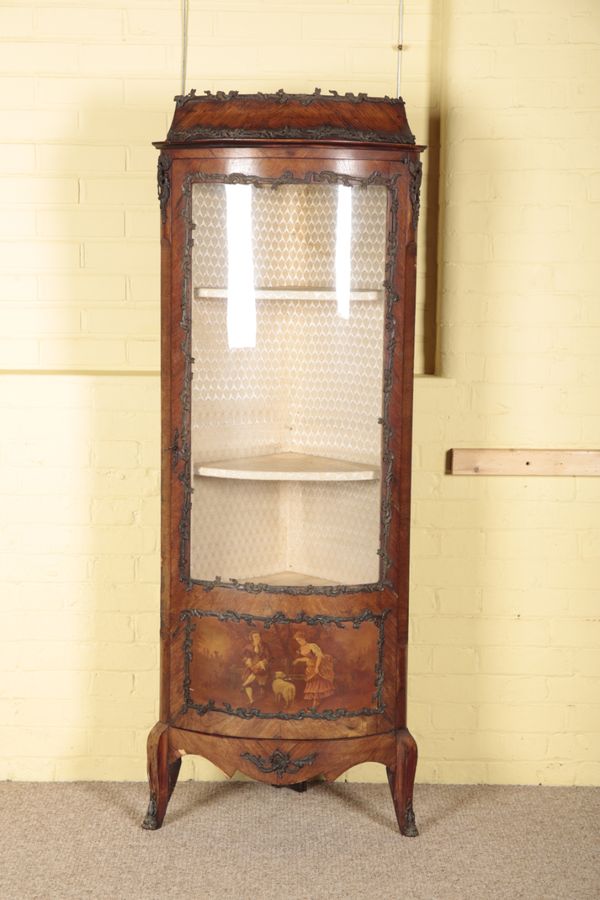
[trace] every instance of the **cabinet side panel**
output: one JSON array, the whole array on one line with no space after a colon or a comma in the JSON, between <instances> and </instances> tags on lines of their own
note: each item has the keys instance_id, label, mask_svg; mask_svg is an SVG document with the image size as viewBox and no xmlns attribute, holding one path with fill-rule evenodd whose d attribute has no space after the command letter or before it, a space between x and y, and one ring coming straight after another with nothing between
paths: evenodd
<instances>
[{"instance_id":1,"label":"cabinet side panel","mask_svg":"<svg viewBox=\"0 0 600 900\"><path fill-rule=\"evenodd\" d=\"M173 300L171 227L172 217L170 200L171 160L163 150L158 161L158 183L161 212L161 565L160 588L160 676L161 682L159 714L161 721L167 721L169 713L170 649L171 543L170 529L172 504L171 489L171 454L169 450L172 439L171 417L172 395L172 350L171 313Z\"/></svg>"},{"instance_id":2,"label":"cabinet side panel","mask_svg":"<svg viewBox=\"0 0 600 900\"><path fill-rule=\"evenodd\" d=\"M399 250L393 275L393 287L398 299L394 307L395 331L395 346L393 350L392 384L389 421L392 432L393 471L392 518L390 533L391 579L397 590L398 605L398 680L396 726L406 728L407 642L408 638L412 448L412 422L414 367L415 293L416 285L416 230L418 214L421 165L417 156L410 155L404 161L397 217L398 242Z\"/></svg>"}]
</instances>

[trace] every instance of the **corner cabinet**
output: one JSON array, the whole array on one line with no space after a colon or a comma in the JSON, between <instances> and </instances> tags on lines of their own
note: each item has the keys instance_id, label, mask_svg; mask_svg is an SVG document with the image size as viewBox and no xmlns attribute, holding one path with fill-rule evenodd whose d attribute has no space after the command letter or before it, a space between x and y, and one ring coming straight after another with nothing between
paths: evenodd
<instances>
[{"instance_id":1,"label":"corner cabinet","mask_svg":"<svg viewBox=\"0 0 600 900\"><path fill-rule=\"evenodd\" d=\"M162 224L162 513L161 712L147 742L151 799L144 828L160 828L184 753L205 756L230 776L237 770L272 785L301 787L315 778L334 779L355 764L371 760L385 764L401 833L417 835L411 799L418 751L406 724L406 697L412 406L416 242L421 165L401 100L315 91L312 95L214 93L180 96L166 141L159 142L158 183Z\"/></svg>"}]
</instances>

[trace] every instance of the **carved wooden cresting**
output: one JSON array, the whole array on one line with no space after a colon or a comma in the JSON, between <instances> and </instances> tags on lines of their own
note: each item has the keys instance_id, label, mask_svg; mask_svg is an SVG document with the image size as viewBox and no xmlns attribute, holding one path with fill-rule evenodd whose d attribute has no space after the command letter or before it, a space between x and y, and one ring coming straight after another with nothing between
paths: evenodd
<instances>
[{"instance_id":1,"label":"carved wooden cresting","mask_svg":"<svg viewBox=\"0 0 600 900\"><path fill-rule=\"evenodd\" d=\"M230 776L237 770L272 785L300 786L321 777L331 781L355 764L371 760L386 765L400 832L417 835L411 801L418 750L406 724L406 694L412 397L416 245L422 152L409 129L402 99L317 91L308 95L219 93L178 97L168 139L157 144L162 257L162 493L161 690L160 718L147 739L150 803L143 827L160 828L185 754L204 755Z\"/></svg>"}]
</instances>

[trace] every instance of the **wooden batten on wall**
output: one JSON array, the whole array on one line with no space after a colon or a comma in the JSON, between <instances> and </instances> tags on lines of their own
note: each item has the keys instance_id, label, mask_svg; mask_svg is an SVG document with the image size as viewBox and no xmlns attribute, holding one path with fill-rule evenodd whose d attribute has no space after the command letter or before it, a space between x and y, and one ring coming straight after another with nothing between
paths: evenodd
<instances>
[{"instance_id":1,"label":"wooden batten on wall","mask_svg":"<svg viewBox=\"0 0 600 900\"><path fill-rule=\"evenodd\" d=\"M461 449L449 450L448 474L459 475L516 475L539 476L600 476L600 450L507 449Z\"/></svg>"}]
</instances>

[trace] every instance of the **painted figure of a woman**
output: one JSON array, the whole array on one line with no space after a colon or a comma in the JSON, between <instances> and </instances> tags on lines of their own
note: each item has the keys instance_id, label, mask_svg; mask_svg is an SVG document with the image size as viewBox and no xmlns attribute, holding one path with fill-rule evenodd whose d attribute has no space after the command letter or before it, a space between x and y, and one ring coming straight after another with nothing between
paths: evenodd
<instances>
[{"instance_id":1,"label":"painted figure of a woman","mask_svg":"<svg viewBox=\"0 0 600 900\"><path fill-rule=\"evenodd\" d=\"M293 660L293 665L299 664L305 667L304 672L305 684L303 697L310 707L318 707L320 702L334 693L334 675L333 658L329 655L324 653L317 644L308 642L302 633L295 633L294 638L298 645L299 656Z\"/></svg>"}]
</instances>

